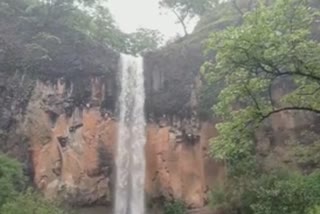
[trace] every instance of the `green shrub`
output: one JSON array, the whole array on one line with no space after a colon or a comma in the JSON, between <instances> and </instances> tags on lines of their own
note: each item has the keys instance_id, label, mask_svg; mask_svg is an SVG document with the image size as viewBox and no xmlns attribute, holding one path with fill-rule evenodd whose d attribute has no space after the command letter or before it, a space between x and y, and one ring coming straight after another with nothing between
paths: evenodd
<instances>
[{"instance_id":1,"label":"green shrub","mask_svg":"<svg viewBox=\"0 0 320 214\"><path fill-rule=\"evenodd\" d=\"M24 193L19 194L15 199L16 200L11 200L4 204L1 209L0 212L2 214L62 214L66 213L55 204L45 199L39 194L30 190L29 190Z\"/></svg>"},{"instance_id":2,"label":"green shrub","mask_svg":"<svg viewBox=\"0 0 320 214\"><path fill-rule=\"evenodd\" d=\"M210 206L212 206L214 208L226 208L225 205L227 203L226 192L224 188L222 187L221 187L214 189L211 193L209 199L210 197Z\"/></svg>"},{"instance_id":3,"label":"green shrub","mask_svg":"<svg viewBox=\"0 0 320 214\"><path fill-rule=\"evenodd\" d=\"M285 176L274 176L266 175L259 179L255 188L252 193L255 195L254 201L251 206L254 214L271 214L275 213L280 214L308 214L315 206L319 204L320 200L320 174L315 174L307 176L299 175L301 174L292 173Z\"/></svg>"},{"instance_id":4,"label":"green shrub","mask_svg":"<svg viewBox=\"0 0 320 214\"><path fill-rule=\"evenodd\" d=\"M57 204L48 201L42 196L29 188L26 192L26 181L21 164L16 160L10 158L4 155L0 154L0 214L64 214L63 210L58 207Z\"/></svg>"},{"instance_id":5,"label":"green shrub","mask_svg":"<svg viewBox=\"0 0 320 214\"><path fill-rule=\"evenodd\" d=\"M19 162L4 155L0 154L0 207L9 200L13 199L23 187L25 182L25 179L23 175L23 172L21 164Z\"/></svg>"},{"instance_id":6,"label":"green shrub","mask_svg":"<svg viewBox=\"0 0 320 214\"><path fill-rule=\"evenodd\" d=\"M187 210L185 204L183 202L179 201L174 201L170 202L166 202L164 208L164 213L167 214L185 214Z\"/></svg>"},{"instance_id":7,"label":"green shrub","mask_svg":"<svg viewBox=\"0 0 320 214\"><path fill-rule=\"evenodd\" d=\"M309 175L302 175L298 173L277 171L267 174L262 174L256 178L238 179L229 179L223 188L217 189L211 192L210 203L214 209L222 209L230 213L236 212L243 214L319 214L319 207L316 206L320 204L320 174L316 173Z\"/></svg>"},{"instance_id":8,"label":"green shrub","mask_svg":"<svg viewBox=\"0 0 320 214\"><path fill-rule=\"evenodd\" d=\"M310 210L309 214L320 214L320 206L315 206L314 208Z\"/></svg>"}]
</instances>

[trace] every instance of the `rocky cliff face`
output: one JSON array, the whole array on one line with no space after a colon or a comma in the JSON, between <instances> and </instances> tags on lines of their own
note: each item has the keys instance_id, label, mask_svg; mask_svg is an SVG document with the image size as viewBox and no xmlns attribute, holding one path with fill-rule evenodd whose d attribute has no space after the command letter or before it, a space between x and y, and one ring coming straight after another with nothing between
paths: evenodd
<instances>
[{"instance_id":1,"label":"rocky cliff face","mask_svg":"<svg viewBox=\"0 0 320 214\"><path fill-rule=\"evenodd\" d=\"M119 55L106 46L90 38L85 34L57 22L51 22L40 29L37 22L22 22L11 16L0 20L0 151L16 157L24 163L26 172L34 183L50 198L60 197L72 204L85 205L111 203L113 195L115 150L117 139L117 108L118 86L117 75ZM208 139L216 133L212 124L199 121L196 111L197 102L196 89L199 83L198 72L203 60L199 41L192 43L181 43L173 45L145 56L146 111L148 120L146 153L147 159L147 172L146 193L151 198L183 199L189 207L202 207L206 202L209 183L218 183L222 175L222 167L207 156ZM46 54L38 52L39 46ZM51 39L45 38L52 35Z\"/></svg>"},{"instance_id":2,"label":"rocky cliff face","mask_svg":"<svg viewBox=\"0 0 320 214\"><path fill-rule=\"evenodd\" d=\"M86 105L69 110L69 102L73 88L67 86L63 80L59 80L55 84L38 81L33 92L27 109L23 127L31 145L32 163L34 170L34 183L49 197L60 197L72 204L85 205L111 203L113 194L115 149L117 141L117 118L113 111L101 108L102 104L109 98L106 96L108 85L99 78L92 78L88 85L90 89L90 96ZM207 123L202 123L195 118L183 118L175 116L161 118L156 122L149 121L147 128L147 143L146 147L147 171L146 192L150 199L155 198L180 199L185 201L189 207L203 207L207 200L207 193L209 186L215 179L219 180L223 174L222 167L211 160L207 155L208 139L215 134L214 126Z\"/></svg>"},{"instance_id":3,"label":"rocky cliff face","mask_svg":"<svg viewBox=\"0 0 320 214\"><path fill-rule=\"evenodd\" d=\"M110 197L110 190L109 186L110 178L113 168L113 143L116 142L116 124L112 122L112 116L109 109L101 108L104 98L107 97L107 91L104 82L97 78L92 78L87 84L91 87L87 98L87 102L83 105L71 107L70 102L73 87L67 87L65 82L59 80L54 84L38 81L35 88L28 107L24 127L26 128L25 133L29 138L31 146L32 161L34 169L34 182L49 198L58 197L62 197L70 203L79 205L103 202L107 201Z\"/></svg>"},{"instance_id":4,"label":"rocky cliff face","mask_svg":"<svg viewBox=\"0 0 320 214\"><path fill-rule=\"evenodd\" d=\"M0 78L0 99L5 105L1 105L0 118L1 150L9 153L25 162L27 171L36 185L49 198L59 197L71 204L78 205L108 204L112 203L115 171L114 165L118 123L117 112L118 83L117 79L118 55L105 50L103 55L107 56L104 63L108 72L103 71L82 70L72 69L66 73L59 70L34 76L9 73L4 73ZM155 53L151 53L145 57L145 69L147 97L146 104L148 125L147 126L147 143L146 147L147 167L146 192L149 200L161 198L184 200L189 207L201 207L206 204L209 187L219 183L223 178L223 166L209 158L207 153L209 139L216 134L213 124L200 121L195 111L197 103L196 90L199 83L198 78L198 70L203 61L199 45L189 46L182 54L180 48L167 49ZM168 49L175 57L168 56ZM10 80L12 85L5 81Z\"/></svg>"},{"instance_id":5,"label":"rocky cliff face","mask_svg":"<svg viewBox=\"0 0 320 214\"><path fill-rule=\"evenodd\" d=\"M117 75L119 55L107 47L89 38L84 34L61 24L53 22L39 29L36 23L25 24L12 17L0 22L0 151L4 152L16 157L24 163L26 172L39 189L49 198L59 197L74 205L86 205L111 203L113 199L115 149L117 141L118 118L117 108L118 86ZM201 42L207 34L193 42L191 37L145 56L145 71L147 131L146 155L147 159L147 177L145 189L149 199L181 199L190 207L202 207L207 201L207 193L210 185L219 184L223 177L223 167L208 157L208 140L216 134L213 124L200 121L196 111L198 102L196 92L199 83L199 69L203 61ZM47 51L44 56L31 48L35 44ZM53 41L41 37L45 35L54 35Z\"/></svg>"}]
</instances>

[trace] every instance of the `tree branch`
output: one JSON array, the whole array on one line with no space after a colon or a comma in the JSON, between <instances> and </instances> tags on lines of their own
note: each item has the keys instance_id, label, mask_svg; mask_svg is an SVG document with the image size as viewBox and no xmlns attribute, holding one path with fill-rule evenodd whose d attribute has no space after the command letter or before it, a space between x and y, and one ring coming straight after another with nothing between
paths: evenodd
<instances>
[{"instance_id":1,"label":"tree branch","mask_svg":"<svg viewBox=\"0 0 320 214\"><path fill-rule=\"evenodd\" d=\"M261 123L263 121L272 115L278 113L285 111L305 111L312 112L318 114L320 114L320 110L309 107L283 107L285 108L281 108L270 112L262 117L259 122Z\"/></svg>"},{"instance_id":2,"label":"tree branch","mask_svg":"<svg viewBox=\"0 0 320 214\"><path fill-rule=\"evenodd\" d=\"M273 98L273 94L272 89L274 80L278 77L276 76L275 76L271 79L268 89L268 93L271 105L273 110L274 110L275 106L275 102Z\"/></svg>"},{"instance_id":3,"label":"tree branch","mask_svg":"<svg viewBox=\"0 0 320 214\"><path fill-rule=\"evenodd\" d=\"M249 0L251 1L248 1L248 11L252 11L254 8L254 4L253 6L254 1L253 0Z\"/></svg>"},{"instance_id":4,"label":"tree branch","mask_svg":"<svg viewBox=\"0 0 320 214\"><path fill-rule=\"evenodd\" d=\"M248 94L250 98L251 98L255 105L257 110L258 110L259 114L262 115L262 112L259 104L256 98L251 92L249 88L248 88L246 84L244 87Z\"/></svg>"},{"instance_id":5,"label":"tree branch","mask_svg":"<svg viewBox=\"0 0 320 214\"><path fill-rule=\"evenodd\" d=\"M237 0L232 0L232 3L235 9L239 14L240 15L240 19L238 21L239 23L237 24L241 25L243 23L243 19L244 13L237 4L236 1Z\"/></svg>"},{"instance_id":6,"label":"tree branch","mask_svg":"<svg viewBox=\"0 0 320 214\"><path fill-rule=\"evenodd\" d=\"M290 76L288 75L295 76L293 75L299 76L306 77L317 81L320 82L320 77L316 76L312 74L304 73L299 71L293 72L290 71L286 72L281 72L276 75L282 76L286 75Z\"/></svg>"},{"instance_id":7,"label":"tree branch","mask_svg":"<svg viewBox=\"0 0 320 214\"><path fill-rule=\"evenodd\" d=\"M187 28L185 23L185 19L187 16L187 15L184 17L181 17L178 12L173 9L172 10L173 12L178 19L182 26L184 31L185 35L189 35L188 34Z\"/></svg>"},{"instance_id":8,"label":"tree branch","mask_svg":"<svg viewBox=\"0 0 320 214\"><path fill-rule=\"evenodd\" d=\"M320 76L317 76L311 73L305 73L298 69L295 71L289 71L283 72L281 71L276 67L268 64L275 72L267 70L261 63L262 62L258 62L258 66L266 73L271 74L277 76L299 76L309 78L314 80L320 82Z\"/></svg>"},{"instance_id":9,"label":"tree branch","mask_svg":"<svg viewBox=\"0 0 320 214\"><path fill-rule=\"evenodd\" d=\"M240 8L236 2L236 0L232 0L232 3L234 7L238 12L241 16L242 18L244 14L243 12Z\"/></svg>"},{"instance_id":10,"label":"tree branch","mask_svg":"<svg viewBox=\"0 0 320 214\"><path fill-rule=\"evenodd\" d=\"M300 96L306 96L313 95L319 91L320 89L320 87L316 89L312 92L310 93L296 93Z\"/></svg>"}]
</instances>

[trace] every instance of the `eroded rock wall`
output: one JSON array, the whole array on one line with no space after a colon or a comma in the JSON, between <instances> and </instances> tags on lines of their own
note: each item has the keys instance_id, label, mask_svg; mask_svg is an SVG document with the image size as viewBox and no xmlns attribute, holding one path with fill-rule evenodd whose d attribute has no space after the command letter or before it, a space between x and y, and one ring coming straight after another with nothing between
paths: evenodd
<instances>
[{"instance_id":1,"label":"eroded rock wall","mask_svg":"<svg viewBox=\"0 0 320 214\"><path fill-rule=\"evenodd\" d=\"M87 105L70 107L74 87L67 86L63 78L54 83L37 81L27 109L23 127L31 145L31 150L34 173L34 182L45 194L49 198L59 197L74 205L110 204L113 198L115 149L117 141L117 128L118 120L116 115L113 111L101 108L103 102L109 98L105 96L107 86L105 82L98 78L92 78L88 83L90 94ZM223 176L223 169L220 164L214 162L207 156L208 141L215 133L214 127L208 123L202 123L196 118L185 118L174 116L159 118L155 121L149 120L147 127L147 142L146 149L147 165L146 192L149 198L153 199L160 198L184 200L189 207L203 207L207 201L207 193L211 184L220 182Z\"/></svg>"},{"instance_id":2,"label":"eroded rock wall","mask_svg":"<svg viewBox=\"0 0 320 214\"><path fill-rule=\"evenodd\" d=\"M184 201L190 208L203 207L207 202L207 193L212 184L218 184L222 182L224 174L223 166L208 157L208 141L216 131L210 123L201 123L198 134L197 140L191 140L186 137L180 140L180 136L175 134L172 130L172 126L167 126L161 127L157 124L149 124L148 129L148 143L146 148L147 162L147 180L146 187L147 193L152 194L152 197L164 197L168 199L178 199Z\"/></svg>"},{"instance_id":3,"label":"eroded rock wall","mask_svg":"<svg viewBox=\"0 0 320 214\"><path fill-rule=\"evenodd\" d=\"M73 106L71 109L72 102L70 102L73 88L67 87L63 80L58 80L55 84L38 81L35 88L28 107L23 126L25 127L25 134L28 136L31 147L34 172L34 183L44 192L47 197L51 198L59 196L71 203L81 205L105 202L109 200L111 196L109 186L110 178L113 168L113 145L116 140L116 124L112 119L112 115L106 110L101 109L101 105L105 95L105 84L100 82L97 78L92 78L88 85L91 86L91 94L87 104L83 106Z\"/></svg>"}]
</instances>

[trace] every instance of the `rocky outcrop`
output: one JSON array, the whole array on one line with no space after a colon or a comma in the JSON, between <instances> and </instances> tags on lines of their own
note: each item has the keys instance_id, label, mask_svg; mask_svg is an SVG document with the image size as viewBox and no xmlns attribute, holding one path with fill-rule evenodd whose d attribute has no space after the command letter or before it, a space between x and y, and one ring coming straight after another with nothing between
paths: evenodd
<instances>
[{"instance_id":1,"label":"rocky outcrop","mask_svg":"<svg viewBox=\"0 0 320 214\"><path fill-rule=\"evenodd\" d=\"M70 112L72 88L67 88L65 83L61 79L55 84L46 84L40 81L37 82L35 89L27 110L26 117L24 125L25 129L25 134L29 137L31 146L34 171L34 181L39 188L44 192L47 197L51 198L59 196L63 198L71 204L83 205L87 205L106 202L110 200L111 195L109 185L113 168L113 145L116 140L116 124L112 119L112 115L105 109L101 108L105 95L105 84L103 84L97 79L93 78L89 84L92 86L89 102L83 106L74 106Z\"/></svg>"},{"instance_id":2,"label":"rocky outcrop","mask_svg":"<svg viewBox=\"0 0 320 214\"><path fill-rule=\"evenodd\" d=\"M223 178L223 166L211 160L208 156L208 141L215 132L214 127L206 123L202 123L198 133L198 138L192 142L187 137L179 141L180 136L175 134L172 130L172 126L168 126L160 127L156 124L150 124L148 127L148 143L146 147L147 163L147 177L146 190L153 197L164 197L168 199L178 199L184 201L190 208L199 207L203 207L207 201L207 193L212 184L220 184Z\"/></svg>"},{"instance_id":3,"label":"rocky outcrop","mask_svg":"<svg viewBox=\"0 0 320 214\"><path fill-rule=\"evenodd\" d=\"M26 134L24 125L26 116L28 116L26 110L29 104L31 96L34 96L34 90L36 85L36 81L40 80L47 85L56 84L57 80L62 78L68 88L73 87L72 94L62 101L60 97L51 96L47 98L48 107L47 112L53 120L65 110L70 116L77 106L81 108L88 103L88 99L91 89L87 87L92 77L97 77L107 82L109 81L115 84L108 84L108 92L114 93L110 88L116 86L115 76L114 75L117 70L119 55L110 48L91 39L87 35L58 22L54 22L50 24L41 25L33 18L29 20L30 16L25 13L27 6L22 3L17 6L15 13L2 13L0 23L0 135L0 151L9 154L23 162L26 167L26 172L31 178L33 174L30 155L28 149L30 140ZM101 109L114 109L113 103L101 103ZM106 94L111 102L116 95L114 94ZM46 132L41 135L47 136Z\"/></svg>"},{"instance_id":4,"label":"rocky outcrop","mask_svg":"<svg viewBox=\"0 0 320 214\"><path fill-rule=\"evenodd\" d=\"M80 205L104 204L112 202L114 179L114 165L115 149L117 141L117 119L112 110L102 110L101 106L106 97L104 92L108 85L94 77L89 84L91 89L88 104L81 107L74 107L71 115L69 111L72 88L66 86L64 80L59 80L54 84L37 81L36 85L27 109L23 127L31 145L31 150L34 173L34 182L45 194L49 198L60 197L72 204ZM191 208L204 206L207 201L207 193L210 184L218 184L223 177L223 169L221 165L212 161L207 154L209 138L215 134L215 129L211 124L199 122L197 118L186 119L175 116L160 118L158 122L149 122L147 126L147 143L146 147L147 167L146 191L149 198L181 199Z\"/></svg>"}]
</instances>

